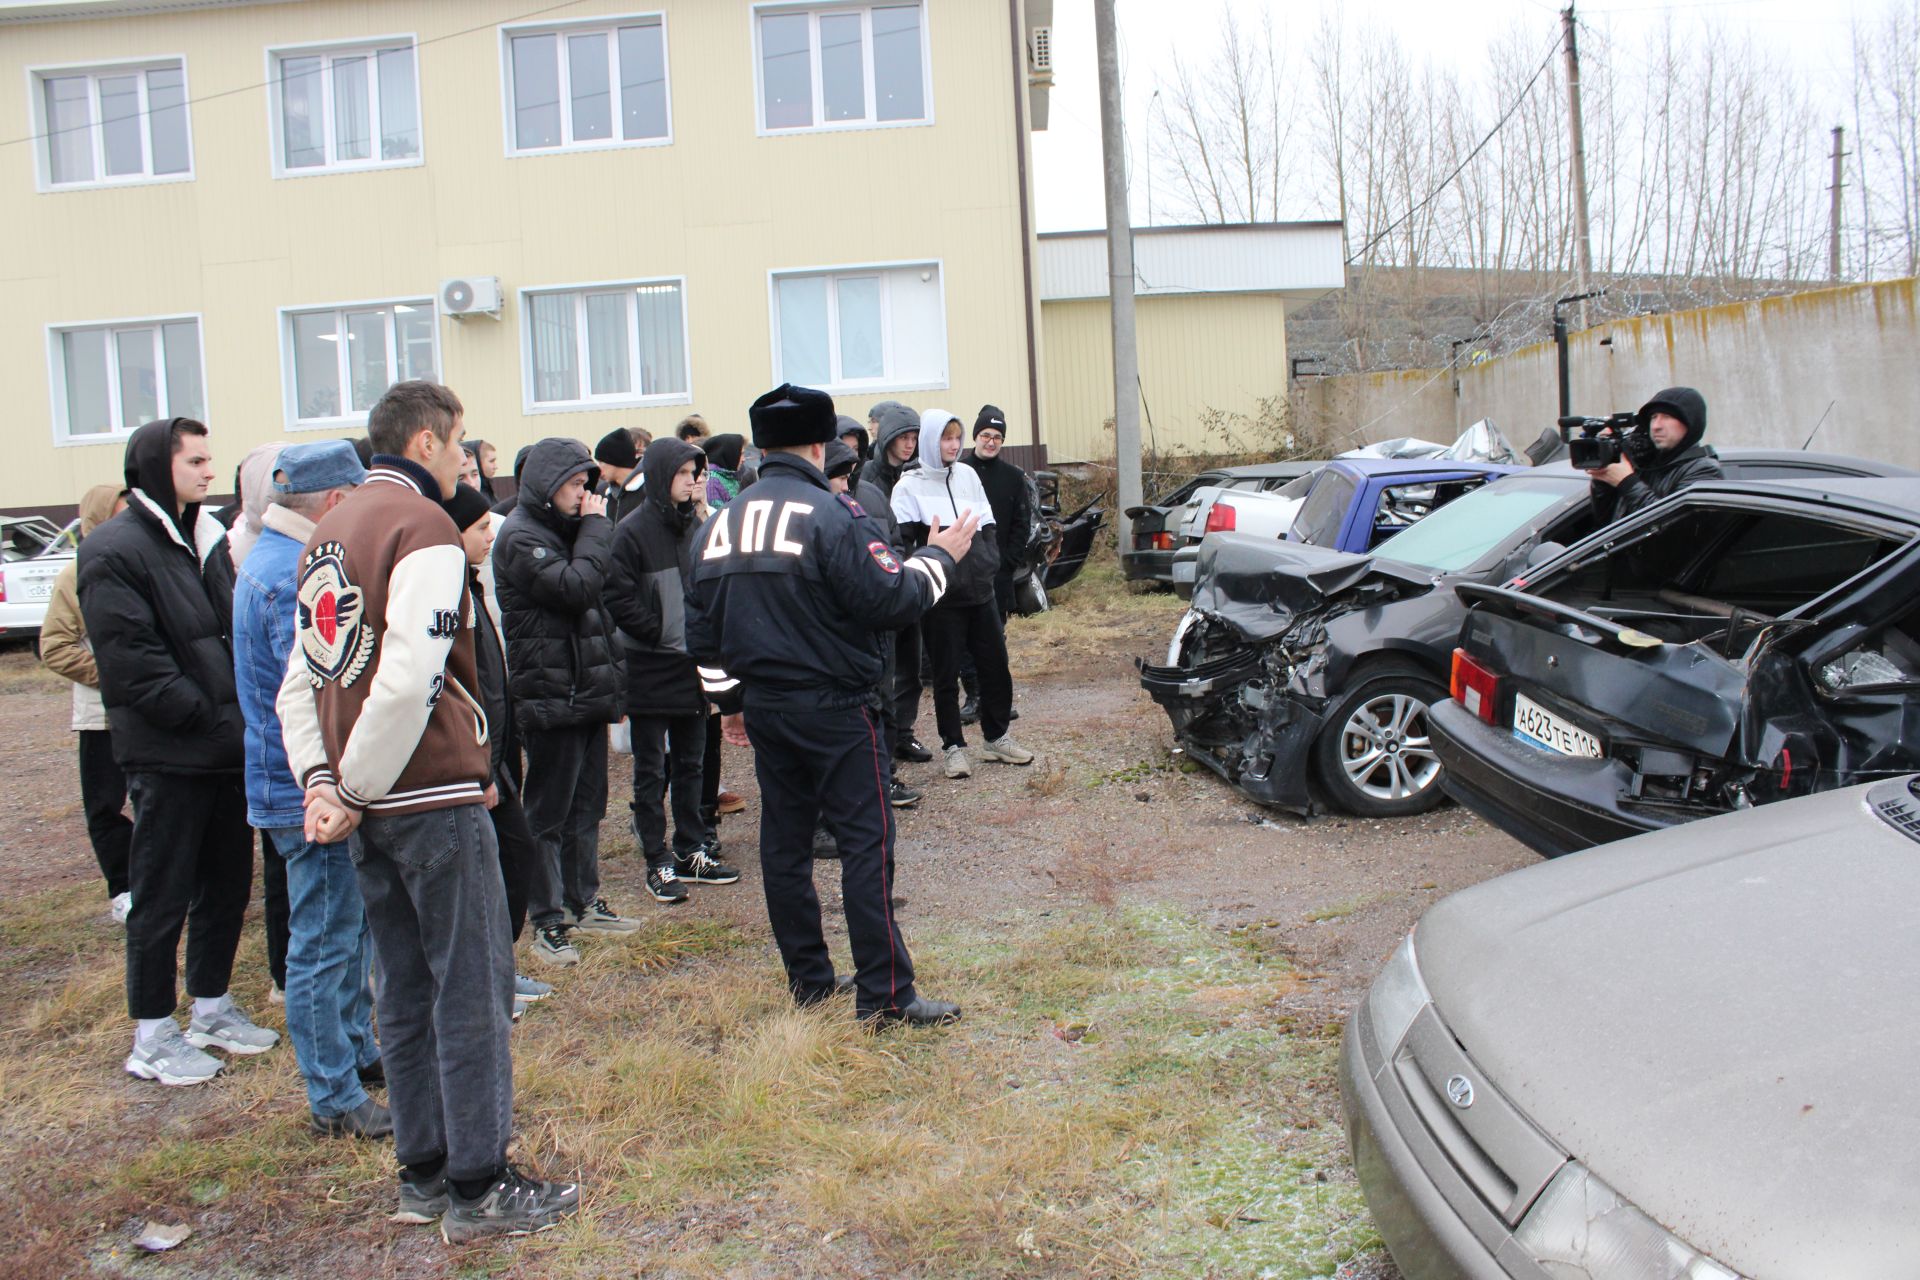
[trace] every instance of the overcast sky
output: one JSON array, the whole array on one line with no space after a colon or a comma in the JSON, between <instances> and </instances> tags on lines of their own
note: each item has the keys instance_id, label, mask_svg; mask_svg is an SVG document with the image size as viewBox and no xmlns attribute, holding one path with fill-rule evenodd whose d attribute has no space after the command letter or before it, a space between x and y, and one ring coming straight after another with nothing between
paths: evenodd
<instances>
[{"instance_id":1,"label":"overcast sky","mask_svg":"<svg viewBox=\"0 0 1920 1280\"><path fill-rule=\"evenodd\" d=\"M1035 134L1035 186L1040 231L1073 230L1105 225L1092 0L1055 0L1053 35L1054 82L1048 130ZM1325 5L1307 0L1116 0L1133 164L1130 196L1135 224L1147 223L1145 120L1154 88L1169 76L1174 53L1202 65L1214 48L1223 10L1230 5L1246 30L1256 30L1263 14L1271 7L1283 38L1308 41ZM1845 82L1850 23L1856 18L1870 21L1897 0L1687 0L1661 4L1645 0L1587 0L1577 6L1582 20L1617 39L1637 40L1642 33L1672 19L1683 31L1708 23L1751 34L1756 43L1805 58L1815 78L1838 90ZM1516 23L1538 29L1542 49L1553 39L1561 5L1544 0L1476 0L1472 5L1436 3L1432 0L1346 0L1337 6L1354 26L1379 23L1398 31L1406 46L1466 75L1481 60L1489 37ZM1835 104L1817 126L1842 123ZM1332 216L1331 199L1326 209L1301 209L1300 216ZM1167 222L1166 210L1156 193L1154 220Z\"/></svg>"}]
</instances>

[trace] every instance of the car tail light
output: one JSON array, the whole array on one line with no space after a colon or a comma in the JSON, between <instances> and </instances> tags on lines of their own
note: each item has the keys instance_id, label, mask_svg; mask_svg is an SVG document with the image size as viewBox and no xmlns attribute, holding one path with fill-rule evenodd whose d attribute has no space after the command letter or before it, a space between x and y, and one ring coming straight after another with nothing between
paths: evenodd
<instances>
[{"instance_id":1,"label":"car tail light","mask_svg":"<svg viewBox=\"0 0 1920 1280\"><path fill-rule=\"evenodd\" d=\"M1168 532L1160 532L1153 535L1151 540L1152 549L1165 551L1174 549L1173 535Z\"/></svg>"},{"instance_id":2,"label":"car tail light","mask_svg":"<svg viewBox=\"0 0 1920 1280\"><path fill-rule=\"evenodd\" d=\"M1221 501L1216 501L1209 511L1204 528L1207 533L1235 530L1237 525L1237 512L1231 504Z\"/></svg>"},{"instance_id":3,"label":"car tail light","mask_svg":"<svg viewBox=\"0 0 1920 1280\"><path fill-rule=\"evenodd\" d=\"M0 571L0 604L6 603L7 598L6 594L5 577L4 571Z\"/></svg>"},{"instance_id":4,"label":"car tail light","mask_svg":"<svg viewBox=\"0 0 1920 1280\"><path fill-rule=\"evenodd\" d=\"M1490 724L1495 722L1499 677L1467 655L1465 650L1456 648L1453 654L1451 670L1450 695L1471 713Z\"/></svg>"}]
</instances>

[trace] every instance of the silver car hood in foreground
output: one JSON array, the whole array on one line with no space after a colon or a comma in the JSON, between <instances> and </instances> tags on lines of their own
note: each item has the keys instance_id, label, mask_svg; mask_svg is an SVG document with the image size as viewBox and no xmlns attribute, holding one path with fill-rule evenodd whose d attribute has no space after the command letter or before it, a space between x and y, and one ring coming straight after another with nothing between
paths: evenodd
<instances>
[{"instance_id":1,"label":"silver car hood in foreground","mask_svg":"<svg viewBox=\"0 0 1920 1280\"><path fill-rule=\"evenodd\" d=\"M1920 845L1869 812L1860 786L1705 821L1581 853L1502 877L1448 898L1423 917L1415 937L1419 965L1440 1016L1493 1084L1591 1171L1684 1240L1745 1275L1764 1279L1913 1277L1920 1262Z\"/></svg>"}]
</instances>

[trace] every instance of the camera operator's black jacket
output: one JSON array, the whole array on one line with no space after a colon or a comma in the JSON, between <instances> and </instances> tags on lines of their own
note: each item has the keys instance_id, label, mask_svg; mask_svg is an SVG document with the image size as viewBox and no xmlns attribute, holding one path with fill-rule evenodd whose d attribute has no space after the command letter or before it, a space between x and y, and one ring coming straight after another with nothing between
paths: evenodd
<instances>
[{"instance_id":1,"label":"camera operator's black jacket","mask_svg":"<svg viewBox=\"0 0 1920 1280\"><path fill-rule=\"evenodd\" d=\"M1660 392L1639 409L1634 436L1645 434L1653 412L1665 412L1680 419L1688 428L1681 442L1670 450L1633 449L1629 444L1628 455L1634 466L1634 472L1616 486L1595 479L1590 486L1590 500L1598 524L1603 525L1632 514L1690 484L1723 478L1723 471L1713 449L1702 442L1706 426L1706 403L1698 391L1687 387L1675 387Z\"/></svg>"}]
</instances>

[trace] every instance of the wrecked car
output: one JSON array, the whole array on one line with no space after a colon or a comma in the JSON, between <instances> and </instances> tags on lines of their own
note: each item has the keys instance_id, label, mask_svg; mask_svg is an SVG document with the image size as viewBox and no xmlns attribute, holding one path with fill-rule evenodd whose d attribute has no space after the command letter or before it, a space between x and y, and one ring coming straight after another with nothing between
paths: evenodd
<instances>
[{"instance_id":1,"label":"wrecked car","mask_svg":"<svg viewBox=\"0 0 1920 1280\"><path fill-rule=\"evenodd\" d=\"M1450 698L1429 710L1428 725L1448 793L1544 855L1552 856L1701 818L1911 771L1920 758L1920 478L1700 483L1609 527L1505 587L1462 582L1454 590L1470 606L1450 670Z\"/></svg>"},{"instance_id":2,"label":"wrecked car","mask_svg":"<svg viewBox=\"0 0 1920 1280\"><path fill-rule=\"evenodd\" d=\"M1427 707L1446 696L1452 655L1467 608L1452 589L1459 583L1499 583L1587 536L1594 527L1586 475L1563 464L1521 470L1471 492L1361 555L1229 535L1213 538L1203 551L1190 611L1181 619L1162 666L1141 665L1142 686L1167 710L1181 747L1257 802L1304 813L1327 806L1364 816L1401 816L1429 809L1442 799L1440 762L1427 738ZM1912 474L1903 469L1845 456L1769 450L1727 450L1720 457L1730 478L1833 477Z\"/></svg>"},{"instance_id":3,"label":"wrecked car","mask_svg":"<svg viewBox=\"0 0 1920 1280\"><path fill-rule=\"evenodd\" d=\"M1213 469L1194 477L1153 502L1127 509L1134 545L1120 556L1125 580L1171 583L1174 556L1180 549L1201 538L1206 516L1216 498L1225 493L1270 492L1318 469L1324 462L1295 460Z\"/></svg>"},{"instance_id":4,"label":"wrecked car","mask_svg":"<svg viewBox=\"0 0 1920 1280\"><path fill-rule=\"evenodd\" d=\"M1081 572L1102 524L1106 510L1097 496L1070 513L1061 513L1058 476L1055 472L1044 470L1033 473L1038 504L1029 562L1015 577L1015 607L1020 616L1029 616L1049 609L1048 593L1070 583Z\"/></svg>"}]
</instances>

